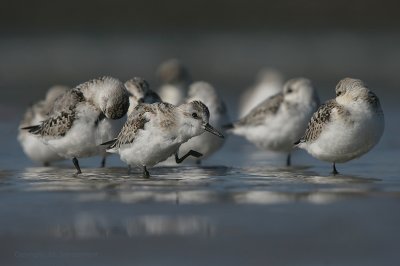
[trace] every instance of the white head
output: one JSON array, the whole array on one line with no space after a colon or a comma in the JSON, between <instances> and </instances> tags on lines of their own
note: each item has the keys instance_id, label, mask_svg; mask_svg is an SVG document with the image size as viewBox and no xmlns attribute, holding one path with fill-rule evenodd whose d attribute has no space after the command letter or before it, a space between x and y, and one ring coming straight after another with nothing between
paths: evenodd
<instances>
[{"instance_id":1,"label":"white head","mask_svg":"<svg viewBox=\"0 0 400 266\"><path fill-rule=\"evenodd\" d=\"M107 118L112 119L118 119L125 115L128 109L129 105L129 95L124 86L119 80L114 78L105 76L97 79L94 79L79 85L77 87L83 94L86 100L91 102L101 110Z\"/></svg>"},{"instance_id":2,"label":"white head","mask_svg":"<svg viewBox=\"0 0 400 266\"><path fill-rule=\"evenodd\" d=\"M283 91L285 101L293 103L304 104L309 105L314 103L318 106L320 102L318 95L312 84L310 80L305 78L295 78L287 81L284 86Z\"/></svg>"},{"instance_id":3,"label":"white head","mask_svg":"<svg viewBox=\"0 0 400 266\"><path fill-rule=\"evenodd\" d=\"M349 78L345 78L340 80L335 89L336 95L336 101L341 104L346 105L351 105L364 104L371 105L375 107L380 107L379 99L373 92L368 89L364 82L358 79Z\"/></svg>"},{"instance_id":4,"label":"white head","mask_svg":"<svg viewBox=\"0 0 400 266\"><path fill-rule=\"evenodd\" d=\"M188 71L184 65L177 59L173 58L161 63L157 70L157 75L162 83L165 84L189 84L191 79Z\"/></svg>"},{"instance_id":5,"label":"white head","mask_svg":"<svg viewBox=\"0 0 400 266\"><path fill-rule=\"evenodd\" d=\"M207 131L219 137L223 138L223 135L215 129L209 124L209 120L210 114L208 109L206 105L205 105L200 101L195 101L180 105L178 108L181 112L181 127L184 132L182 133L187 136L192 137L199 135Z\"/></svg>"}]
</instances>

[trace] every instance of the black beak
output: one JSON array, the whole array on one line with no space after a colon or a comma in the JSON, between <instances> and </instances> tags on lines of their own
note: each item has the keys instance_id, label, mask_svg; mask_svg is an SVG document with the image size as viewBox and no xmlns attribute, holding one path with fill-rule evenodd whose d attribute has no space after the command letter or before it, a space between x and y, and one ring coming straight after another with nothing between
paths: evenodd
<instances>
[{"instance_id":1,"label":"black beak","mask_svg":"<svg viewBox=\"0 0 400 266\"><path fill-rule=\"evenodd\" d=\"M224 138L224 136L214 128L208 123L204 125L203 126L204 130L205 130L219 137Z\"/></svg>"}]
</instances>

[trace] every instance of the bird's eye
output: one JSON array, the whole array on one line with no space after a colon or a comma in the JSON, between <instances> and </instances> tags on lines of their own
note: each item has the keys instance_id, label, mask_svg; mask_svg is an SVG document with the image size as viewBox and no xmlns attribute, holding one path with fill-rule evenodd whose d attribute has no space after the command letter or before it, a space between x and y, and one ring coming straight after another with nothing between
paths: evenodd
<instances>
[{"instance_id":1,"label":"bird's eye","mask_svg":"<svg viewBox=\"0 0 400 266\"><path fill-rule=\"evenodd\" d=\"M343 92L339 91L336 93L336 96L340 96L342 93Z\"/></svg>"},{"instance_id":2,"label":"bird's eye","mask_svg":"<svg viewBox=\"0 0 400 266\"><path fill-rule=\"evenodd\" d=\"M287 93L292 93L293 91L290 87L287 91Z\"/></svg>"},{"instance_id":3,"label":"bird's eye","mask_svg":"<svg viewBox=\"0 0 400 266\"><path fill-rule=\"evenodd\" d=\"M192 113L192 117L196 119L198 118L198 117L197 113Z\"/></svg>"}]
</instances>

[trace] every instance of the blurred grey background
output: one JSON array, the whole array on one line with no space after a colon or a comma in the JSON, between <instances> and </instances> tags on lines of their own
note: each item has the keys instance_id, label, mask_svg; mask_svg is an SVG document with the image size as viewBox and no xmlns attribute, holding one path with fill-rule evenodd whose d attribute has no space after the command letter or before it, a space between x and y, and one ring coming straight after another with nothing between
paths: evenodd
<instances>
[{"instance_id":1,"label":"blurred grey background","mask_svg":"<svg viewBox=\"0 0 400 266\"><path fill-rule=\"evenodd\" d=\"M18 1L2 0L0 12L0 104L3 111L0 117L4 119L13 108L24 108L26 104L41 98L50 85L63 84L74 86L89 79L104 75L111 75L123 80L136 76L142 76L149 80L154 89L159 85L154 73L159 63L172 57L180 58L189 69L195 80L206 80L218 87L231 106L235 106L240 92L252 84L259 68L274 67L283 72L286 78L305 76L313 80L324 100L333 96L333 89L338 80L346 76L364 79L381 97L384 103L394 103L400 78L397 72L400 68L400 27L399 5L397 1L348 0L324 1L289 0L271 1L254 0L250 1L172 0L168 1L88 0Z\"/></svg>"}]
</instances>

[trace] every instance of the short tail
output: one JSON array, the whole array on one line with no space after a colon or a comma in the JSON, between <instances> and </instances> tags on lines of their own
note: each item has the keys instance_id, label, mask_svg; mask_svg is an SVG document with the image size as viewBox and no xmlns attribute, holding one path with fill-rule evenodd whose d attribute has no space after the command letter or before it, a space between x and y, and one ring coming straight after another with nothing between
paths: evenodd
<instances>
[{"instance_id":1,"label":"short tail","mask_svg":"<svg viewBox=\"0 0 400 266\"><path fill-rule=\"evenodd\" d=\"M28 130L29 133L36 134L40 131L41 127L41 125L36 125L32 126L22 127L21 130Z\"/></svg>"},{"instance_id":2,"label":"short tail","mask_svg":"<svg viewBox=\"0 0 400 266\"><path fill-rule=\"evenodd\" d=\"M116 147L114 147L118 139L116 137L115 139L105 142L99 145L102 146L108 146L106 150L106 151L110 153L114 153L118 152L114 149Z\"/></svg>"},{"instance_id":3,"label":"short tail","mask_svg":"<svg viewBox=\"0 0 400 266\"><path fill-rule=\"evenodd\" d=\"M294 145L293 148L299 147L299 144L306 142L302 139L300 139L293 144Z\"/></svg>"},{"instance_id":4,"label":"short tail","mask_svg":"<svg viewBox=\"0 0 400 266\"><path fill-rule=\"evenodd\" d=\"M106 146L107 145L111 147L112 145L116 143L117 139L117 138L114 139L100 144L102 146Z\"/></svg>"}]
</instances>

